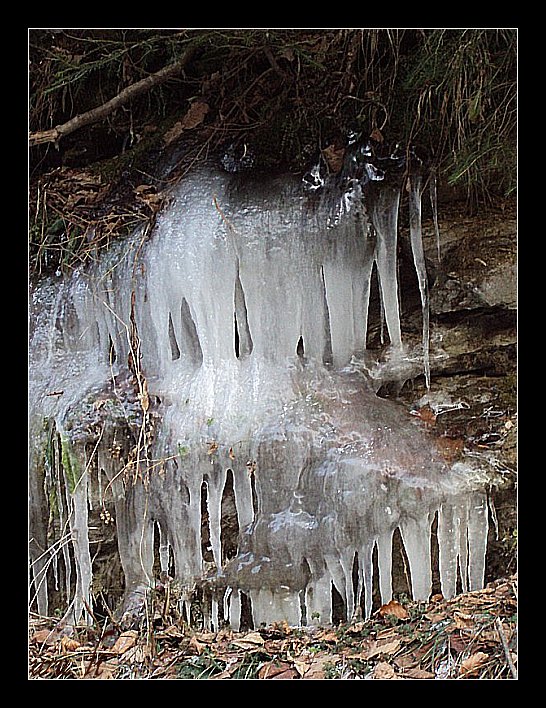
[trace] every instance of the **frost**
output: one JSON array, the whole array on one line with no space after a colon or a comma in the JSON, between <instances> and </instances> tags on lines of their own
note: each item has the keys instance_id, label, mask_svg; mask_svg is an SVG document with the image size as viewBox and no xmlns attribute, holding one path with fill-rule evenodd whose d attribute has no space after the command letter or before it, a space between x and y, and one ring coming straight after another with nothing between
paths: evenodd
<instances>
[{"instance_id":1,"label":"frost","mask_svg":"<svg viewBox=\"0 0 546 708\"><path fill-rule=\"evenodd\" d=\"M431 527L437 518L442 588L447 597L455 593L458 576L472 590L483 583L488 503L469 471L452 472L416 420L397 405L376 396L377 379L403 379L424 371L428 381L428 292L420 229L421 179L410 183L411 240L422 300L423 340L420 356L408 352L402 339L397 268L399 185L383 177L361 151L361 177L331 191L316 167L311 193L292 178L272 178L259 183L207 168L181 181L150 238L137 232L90 266L54 282L45 280L32 291L30 406L31 560L41 613L48 610L42 577L60 545L47 546L43 517L44 420L58 448L45 479L63 498L59 519L69 530L74 557L64 556L73 621L88 620L93 595L88 517L107 502L113 507L119 555L126 582L122 617L131 618L154 585L154 566L174 577L181 589L181 607L189 620L192 592L200 586L207 620L214 628L224 619L238 629L248 611L254 625L282 620L292 624L332 622L334 588L341 599L346 617L371 613L373 580L376 571L383 604L391 600L393 536L399 530L408 561L413 597L426 600L432 588ZM383 370L367 349L372 277L378 280L389 345ZM227 549L227 510L236 548Z\"/></svg>"}]
</instances>

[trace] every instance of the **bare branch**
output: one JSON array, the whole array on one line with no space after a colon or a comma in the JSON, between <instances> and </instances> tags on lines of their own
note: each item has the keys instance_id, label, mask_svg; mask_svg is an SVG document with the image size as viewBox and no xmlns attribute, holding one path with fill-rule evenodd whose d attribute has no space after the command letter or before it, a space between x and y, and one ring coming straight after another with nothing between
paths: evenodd
<instances>
[{"instance_id":1,"label":"bare branch","mask_svg":"<svg viewBox=\"0 0 546 708\"><path fill-rule=\"evenodd\" d=\"M61 138L83 127L101 120L137 96L165 82L183 71L185 67L195 54L196 48L191 46L178 61L165 67L157 72L125 88L117 95L102 105L76 116L65 123L48 130L31 133L29 137L29 147L51 142L58 143Z\"/></svg>"}]
</instances>

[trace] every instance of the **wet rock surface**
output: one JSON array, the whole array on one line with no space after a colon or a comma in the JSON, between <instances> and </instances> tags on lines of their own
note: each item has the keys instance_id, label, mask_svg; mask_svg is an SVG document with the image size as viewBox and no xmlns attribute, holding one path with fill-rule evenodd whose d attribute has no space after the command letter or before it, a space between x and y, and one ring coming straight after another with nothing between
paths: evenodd
<instances>
[{"instance_id":1,"label":"wet rock surface","mask_svg":"<svg viewBox=\"0 0 546 708\"><path fill-rule=\"evenodd\" d=\"M517 531L517 225L515 212L508 208L472 218L453 211L440 221L440 260L438 260L438 245L431 222L424 223L424 241L431 274L430 297L431 311L431 385L428 391L419 377L408 381L399 396L444 442L449 454L456 455L463 453L489 463L496 481L490 492L493 523L490 529L486 574L489 580L515 570Z\"/></svg>"}]
</instances>

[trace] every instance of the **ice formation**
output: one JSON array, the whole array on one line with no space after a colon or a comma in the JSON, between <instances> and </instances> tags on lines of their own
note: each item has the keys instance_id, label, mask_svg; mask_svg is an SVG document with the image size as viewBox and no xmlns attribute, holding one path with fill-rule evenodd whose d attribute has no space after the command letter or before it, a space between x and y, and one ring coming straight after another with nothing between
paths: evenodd
<instances>
[{"instance_id":1,"label":"ice formation","mask_svg":"<svg viewBox=\"0 0 546 708\"><path fill-rule=\"evenodd\" d=\"M178 580L186 607L197 583L203 587L209 625L217 626L219 616L238 628L244 602L250 607L254 626L281 620L294 624L332 622L332 586L342 599L348 620L363 606L365 617L371 613L375 553L382 602L390 600L393 535L398 528L409 564L413 597L426 600L432 588L431 527L436 518L442 591L451 597L460 578L464 587L477 588L483 583L487 525L486 497L464 465L450 469L418 422L396 403L377 397L372 379L355 362L365 360L372 272L376 269L394 369L404 361L396 262L400 184L382 180L377 170L334 197L304 189L300 180L283 176L254 181L206 166L180 181L152 234L135 233L88 267L40 283L32 290L30 360L30 516L32 592L41 613L48 611L46 575L64 558L71 619L91 621L93 564L88 535L90 509L105 500L113 503L119 555L125 578L125 612L138 605L153 586L159 569ZM410 235L424 311L422 366L427 377L428 295L420 226L421 177L415 178L410 187ZM227 555L223 530L226 489L232 488L238 534L236 551ZM56 516L61 534L49 548L43 509ZM205 562L202 539L205 515L212 559Z\"/></svg>"}]
</instances>

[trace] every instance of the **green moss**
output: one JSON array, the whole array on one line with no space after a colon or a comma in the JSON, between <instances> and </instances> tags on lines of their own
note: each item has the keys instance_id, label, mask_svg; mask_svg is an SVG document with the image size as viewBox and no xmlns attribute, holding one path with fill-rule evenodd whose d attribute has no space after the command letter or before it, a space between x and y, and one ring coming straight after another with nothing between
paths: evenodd
<instances>
[{"instance_id":1,"label":"green moss","mask_svg":"<svg viewBox=\"0 0 546 708\"><path fill-rule=\"evenodd\" d=\"M66 437L61 437L61 447L62 453L61 457L67 485L70 493L73 494L78 483L82 476L81 466L77 457L74 452L70 443Z\"/></svg>"}]
</instances>

